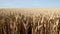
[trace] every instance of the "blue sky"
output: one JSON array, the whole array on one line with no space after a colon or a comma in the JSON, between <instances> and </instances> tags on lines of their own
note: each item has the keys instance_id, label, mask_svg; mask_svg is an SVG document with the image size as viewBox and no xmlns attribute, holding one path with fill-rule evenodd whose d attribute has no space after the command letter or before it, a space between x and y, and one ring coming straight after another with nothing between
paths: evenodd
<instances>
[{"instance_id":1,"label":"blue sky","mask_svg":"<svg viewBox=\"0 0 60 34\"><path fill-rule=\"evenodd\" d=\"M0 8L60 8L60 0L0 0Z\"/></svg>"}]
</instances>

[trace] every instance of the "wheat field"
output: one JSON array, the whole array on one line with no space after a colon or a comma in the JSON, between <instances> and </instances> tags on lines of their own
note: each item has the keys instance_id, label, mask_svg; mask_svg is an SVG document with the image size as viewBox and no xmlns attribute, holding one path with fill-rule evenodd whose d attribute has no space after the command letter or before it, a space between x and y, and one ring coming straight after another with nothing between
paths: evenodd
<instances>
[{"instance_id":1,"label":"wheat field","mask_svg":"<svg viewBox=\"0 0 60 34\"><path fill-rule=\"evenodd\" d=\"M60 8L0 8L0 34L60 34Z\"/></svg>"}]
</instances>

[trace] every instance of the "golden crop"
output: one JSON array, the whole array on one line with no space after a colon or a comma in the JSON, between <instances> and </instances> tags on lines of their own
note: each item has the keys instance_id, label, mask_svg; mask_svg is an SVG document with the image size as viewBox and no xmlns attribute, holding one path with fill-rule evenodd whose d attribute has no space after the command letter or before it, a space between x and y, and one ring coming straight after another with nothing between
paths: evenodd
<instances>
[{"instance_id":1,"label":"golden crop","mask_svg":"<svg viewBox=\"0 0 60 34\"><path fill-rule=\"evenodd\" d=\"M46 9L40 8L22 8L18 9L20 8L14 9L15 8L11 9L5 8L7 9L0 9L0 34L60 34L60 9L58 8L44 8Z\"/></svg>"}]
</instances>

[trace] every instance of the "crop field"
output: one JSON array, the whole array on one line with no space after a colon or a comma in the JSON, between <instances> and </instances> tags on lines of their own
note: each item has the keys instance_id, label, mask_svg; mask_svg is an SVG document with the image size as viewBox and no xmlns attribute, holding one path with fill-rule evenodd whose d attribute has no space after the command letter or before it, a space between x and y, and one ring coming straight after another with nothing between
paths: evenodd
<instances>
[{"instance_id":1,"label":"crop field","mask_svg":"<svg viewBox=\"0 0 60 34\"><path fill-rule=\"evenodd\" d=\"M60 34L60 8L0 8L0 34Z\"/></svg>"}]
</instances>

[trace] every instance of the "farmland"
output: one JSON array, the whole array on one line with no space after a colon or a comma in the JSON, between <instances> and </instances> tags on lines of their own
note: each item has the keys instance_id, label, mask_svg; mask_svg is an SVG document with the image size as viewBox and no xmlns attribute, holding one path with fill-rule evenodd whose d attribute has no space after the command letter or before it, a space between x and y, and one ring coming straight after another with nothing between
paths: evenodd
<instances>
[{"instance_id":1,"label":"farmland","mask_svg":"<svg viewBox=\"0 0 60 34\"><path fill-rule=\"evenodd\" d=\"M60 9L58 8L0 8L0 34L60 34Z\"/></svg>"}]
</instances>

